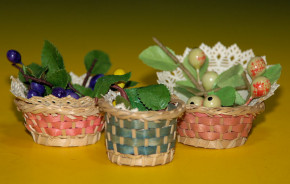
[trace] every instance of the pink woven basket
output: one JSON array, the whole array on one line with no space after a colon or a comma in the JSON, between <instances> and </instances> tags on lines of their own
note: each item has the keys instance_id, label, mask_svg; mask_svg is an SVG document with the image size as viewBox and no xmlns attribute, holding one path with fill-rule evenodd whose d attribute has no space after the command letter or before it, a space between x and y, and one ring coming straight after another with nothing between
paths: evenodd
<instances>
[{"instance_id":1,"label":"pink woven basket","mask_svg":"<svg viewBox=\"0 0 290 184\"><path fill-rule=\"evenodd\" d=\"M211 108L203 107L199 107L192 105L188 105L185 113L183 118L179 119L177 131L178 131L178 141L184 144L193 146L198 147L220 149L237 147L243 145L247 139L247 138L252 127L252 123L257 114L264 111L264 102L251 107L249 106L229 107Z\"/></svg>"}]
</instances>

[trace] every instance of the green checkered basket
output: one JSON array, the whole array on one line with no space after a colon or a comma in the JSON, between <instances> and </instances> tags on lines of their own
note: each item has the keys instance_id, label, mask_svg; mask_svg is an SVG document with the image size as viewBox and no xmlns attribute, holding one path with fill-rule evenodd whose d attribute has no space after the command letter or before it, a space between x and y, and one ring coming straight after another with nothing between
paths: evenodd
<instances>
[{"instance_id":1,"label":"green checkered basket","mask_svg":"<svg viewBox=\"0 0 290 184\"><path fill-rule=\"evenodd\" d=\"M123 110L115 108L112 104L102 99L98 102L100 106L106 114L106 144L108 157L110 161L119 165L140 166L151 166L162 165L171 162L173 158L176 139L177 118L181 116L185 110L185 103L176 98L172 98L171 102L165 111L141 111L135 112L128 110Z\"/></svg>"}]
</instances>

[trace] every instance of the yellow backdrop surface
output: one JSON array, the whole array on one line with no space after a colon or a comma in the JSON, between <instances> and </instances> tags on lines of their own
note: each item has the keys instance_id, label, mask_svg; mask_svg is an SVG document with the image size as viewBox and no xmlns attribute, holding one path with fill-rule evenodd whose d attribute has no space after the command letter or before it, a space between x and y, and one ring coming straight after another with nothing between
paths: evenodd
<instances>
[{"instance_id":1,"label":"yellow backdrop surface","mask_svg":"<svg viewBox=\"0 0 290 184\"><path fill-rule=\"evenodd\" d=\"M290 31L290 3L285 1L187 1L183 0L141 1L91 1L87 0L61 1L52 0L48 1L16 1L0 0L0 7L0 95L1 99L0 114L0 183L139 183L260 183L290 183L290 107L289 87L290 67L289 53ZM40 55L44 40L49 40L57 46L63 57L68 71L73 71L79 75L85 72L83 59L88 50L99 49L109 53L113 65L109 73L113 72L117 68L123 68L127 71L132 71L132 80L141 81L140 85L152 84L156 83L156 71L143 64L138 58L139 53L153 43L152 36L157 37L178 54L182 54L186 47L198 46L203 42L211 46L215 45L219 41L228 46L237 43L242 50L253 49L256 55L266 55L269 64L281 63L283 70L279 82L281 86L273 97L266 101L266 111L255 120L253 130L248 140L244 146L238 148L223 150L212 150L198 148L177 144L175 157L172 163L162 166L147 168L135 168L111 164L106 155L104 136L94 145L82 147L70 148L45 147L34 143L31 136L25 131L21 114L17 112L13 102L13 96L10 92L10 83L9 76L18 74L16 70L12 68L6 58L6 51L13 48L21 52L24 63L36 62L40 64Z\"/></svg>"}]
</instances>

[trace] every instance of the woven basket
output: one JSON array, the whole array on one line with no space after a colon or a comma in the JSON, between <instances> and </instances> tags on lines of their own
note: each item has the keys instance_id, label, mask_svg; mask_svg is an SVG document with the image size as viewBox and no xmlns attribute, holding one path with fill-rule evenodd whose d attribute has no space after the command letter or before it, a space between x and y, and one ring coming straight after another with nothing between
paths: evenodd
<instances>
[{"instance_id":1,"label":"woven basket","mask_svg":"<svg viewBox=\"0 0 290 184\"><path fill-rule=\"evenodd\" d=\"M170 102L176 104L176 106L171 104L167 111L144 111L134 112L127 110L121 110L114 107L108 102L103 99L101 99L99 103L101 108L106 112L106 144L108 157L110 161L119 165L140 166L151 166L162 165L171 162L173 158L176 139L177 118L181 116L185 110L184 102L175 98Z\"/></svg>"},{"instance_id":2,"label":"woven basket","mask_svg":"<svg viewBox=\"0 0 290 184\"><path fill-rule=\"evenodd\" d=\"M197 147L218 149L231 148L240 146L244 144L247 138L252 126L252 122L256 115L264 111L264 103L261 103L254 106L223 107L215 108L199 107L192 105L186 105L186 111L183 117L179 119L177 131L178 131L178 142L189 145Z\"/></svg>"},{"instance_id":3,"label":"woven basket","mask_svg":"<svg viewBox=\"0 0 290 184\"><path fill-rule=\"evenodd\" d=\"M83 146L96 143L100 138L101 132L104 126L102 113L99 112L99 109L94 99L89 97L83 97L77 100L71 97L59 98L52 95L42 97L35 97L28 99L20 97L16 97L15 102L18 110L22 112L25 120L25 126L32 136L36 143L48 146L59 146L64 147Z\"/></svg>"}]
</instances>

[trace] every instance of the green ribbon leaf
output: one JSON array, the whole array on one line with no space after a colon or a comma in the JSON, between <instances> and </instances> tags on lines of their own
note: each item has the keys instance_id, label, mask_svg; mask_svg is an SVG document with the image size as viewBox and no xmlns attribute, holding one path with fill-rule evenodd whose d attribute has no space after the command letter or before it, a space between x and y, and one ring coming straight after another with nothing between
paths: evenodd
<instances>
[{"instance_id":1,"label":"green ribbon leaf","mask_svg":"<svg viewBox=\"0 0 290 184\"><path fill-rule=\"evenodd\" d=\"M246 103L246 100L241 96L239 92L236 91L235 94L236 95L235 104L240 105L242 105Z\"/></svg>"},{"instance_id":2,"label":"green ribbon leaf","mask_svg":"<svg viewBox=\"0 0 290 184\"><path fill-rule=\"evenodd\" d=\"M219 75L215 81L215 82L214 86L223 87L229 86L234 87L242 86L246 84L245 83L243 79L242 74L244 70L242 66L243 65L238 64L230 68Z\"/></svg>"},{"instance_id":3,"label":"green ribbon leaf","mask_svg":"<svg viewBox=\"0 0 290 184\"><path fill-rule=\"evenodd\" d=\"M125 89L125 91L129 99L131 105L131 109L139 108L137 109L140 111L147 111L147 109L144 105L140 100L138 96L137 89L138 88L132 88L128 89Z\"/></svg>"},{"instance_id":4,"label":"green ribbon leaf","mask_svg":"<svg viewBox=\"0 0 290 184\"><path fill-rule=\"evenodd\" d=\"M92 89L91 88L87 88L78 84L73 84L73 87L80 93L79 95L89 96L93 98L94 97L94 93Z\"/></svg>"},{"instance_id":5,"label":"green ribbon leaf","mask_svg":"<svg viewBox=\"0 0 290 184\"><path fill-rule=\"evenodd\" d=\"M193 97L191 96L195 96L195 95L186 89L186 88L178 86L179 87L174 87L174 90L182 94L188 98Z\"/></svg>"},{"instance_id":6,"label":"green ribbon leaf","mask_svg":"<svg viewBox=\"0 0 290 184\"><path fill-rule=\"evenodd\" d=\"M188 87L195 88L195 86L191 81L187 79L188 80L180 81L176 81L176 85L180 86L184 86Z\"/></svg>"},{"instance_id":7,"label":"green ribbon leaf","mask_svg":"<svg viewBox=\"0 0 290 184\"><path fill-rule=\"evenodd\" d=\"M117 96L116 99L116 104L122 104L123 103L127 109L130 109L130 102L125 99L125 98L121 96Z\"/></svg>"},{"instance_id":8,"label":"green ribbon leaf","mask_svg":"<svg viewBox=\"0 0 290 184\"><path fill-rule=\"evenodd\" d=\"M91 73L95 75L98 74L103 74L107 73L111 66L111 63L108 54L105 53L99 50L95 50L91 51L85 56L84 61L85 66L87 71L91 68L92 64L96 58L97 61Z\"/></svg>"},{"instance_id":9,"label":"green ribbon leaf","mask_svg":"<svg viewBox=\"0 0 290 184\"><path fill-rule=\"evenodd\" d=\"M273 65L266 69L265 74L264 72L263 76L269 79L271 83L272 84L280 78L281 73L281 69L282 69L280 64L277 64Z\"/></svg>"},{"instance_id":10,"label":"green ribbon leaf","mask_svg":"<svg viewBox=\"0 0 290 184\"><path fill-rule=\"evenodd\" d=\"M170 93L166 86L162 84L157 84L159 85L153 85L145 87L138 88L137 91L139 98L141 101L148 109L153 110L158 110L165 109L170 101Z\"/></svg>"},{"instance_id":11,"label":"green ribbon leaf","mask_svg":"<svg viewBox=\"0 0 290 184\"><path fill-rule=\"evenodd\" d=\"M95 85L94 92L94 97L96 97L101 98L103 94L104 96L109 90L111 85L117 82L126 82L130 79L131 75L131 72L128 73L123 75L110 75L104 76L98 79Z\"/></svg>"},{"instance_id":12,"label":"green ribbon leaf","mask_svg":"<svg viewBox=\"0 0 290 184\"><path fill-rule=\"evenodd\" d=\"M222 88L216 92L213 92L213 94L219 97L221 101L221 105L224 106L232 106L235 102L236 96L236 92L235 88L231 87L232 86L229 86Z\"/></svg>"},{"instance_id":13,"label":"green ribbon leaf","mask_svg":"<svg viewBox=\"0 0 290 184\"><path fill-rule=\"evenodd\" d=\"M143 62L145 64L155 69L166 71L172 71L174 70L179 66L175 64L175 63L160 47L155 45L156 46L151 46L144 50L143 50L139 56L139 60L140 58ZM174 52L173 51L169 49L172 54L174 54Z\"/></svg>"},{"instance_id":14,"label":"green ribbon leaf","mask_svg":"<svg viewBox=\"0 0 290 184\"><path fill-rule=\"evenodd\" d=\"M133 81L128 81L125 85L124 89L125 88L127 88L136 86L139 82Z\"/></svg>"},{"instance_id":15,"label":"green ribbon leaf","mask_svg":"<svg viewBox=\"0 0 290 184\"><path fill-rule=\"evenodd\" d=\"M54 88L55 87L59 87L66 88L68 83L69 83L71 79L69 74L67 73L65 69L58 69L60 70L53 71L49 71L46 76L46 80L52 84Z\"/></svg>"},{"instance_id":16,"label":"green ribbon leaf","mask_svg":"<svg viewBox=\"0 0 290 184\"><path fill-rule=\"evenodd\" d=\"M45 89L45 90L44 96L50 95L52 92L52 88L51 88L48 86L44 85Z\"/></svg>"},{"instance_id":17,"label":"green ribbon leaf","mask_svg":"<svg viewBox=\"0 0 290 184\"><path fill-rule=\"evenodd\" d=\"M29 68L33 77L40 78L41 78L41 77L48 69L48 67L43 67L35 63L33 63L27 66L27 68Z\"/></svg>"},{"instance_id":18,"label":"green ribbon leaf","mask_svg":"<svg viewBox=\"0 0 290 184\"><path fill-rule=\"evenodd\" d=\"M44 67L49 67L47 68L51 71L55 71L60 69L64 69L65 68L64 66L63 59L61 55L55 46L50 42L46 40L44 43L44 45L42 51L41 60L43 68Z\"/></svg>"}]
</instances>

